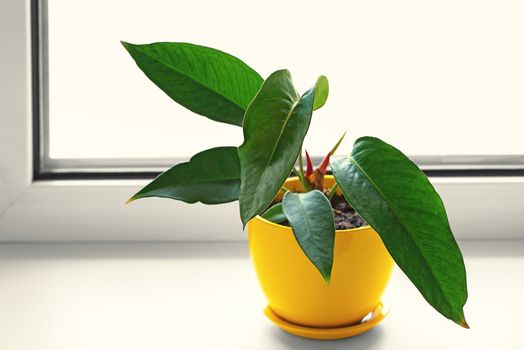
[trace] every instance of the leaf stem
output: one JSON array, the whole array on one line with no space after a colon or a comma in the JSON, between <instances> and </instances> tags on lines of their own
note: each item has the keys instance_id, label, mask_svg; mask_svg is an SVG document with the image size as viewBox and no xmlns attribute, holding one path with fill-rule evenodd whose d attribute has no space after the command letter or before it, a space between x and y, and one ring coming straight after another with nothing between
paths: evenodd
<instances>
[{"instance_id":1,"label":"leaf stem","mask_svg":"<svg viewBox=\"0 0 524 350\"><path fill-rule=\"evenodd\" d=\"M330 200L331 200L336 192L336 191L338 187L338 183L334 183L336 184L332 186L329 190L327 194L327 198Z\"/></svg>"},{"instance_id":2,"label":"leaf stem","mask_svg":"<svg viewBox=\"0 0 524 350\"><path fill-rule=\"evenodd\" d=\"M303 165L302 148L298 156L299 170L300 176L303 181L304 178Z\"/></svg>"},{"instance_id":3,"label":"leaf stem","mask_svg":"<svg viewBox=\"0 0 524 350\"><path fill-rule=\"evenodd\" d=\"M298 177L303 187L305 192L309 192L312 189L310 185L306 180L304 174L303 168L303 164L302 149L301 149L297 159L298 161L298 170L295 166L294 171Z\"/></svg>"}]
</instances>

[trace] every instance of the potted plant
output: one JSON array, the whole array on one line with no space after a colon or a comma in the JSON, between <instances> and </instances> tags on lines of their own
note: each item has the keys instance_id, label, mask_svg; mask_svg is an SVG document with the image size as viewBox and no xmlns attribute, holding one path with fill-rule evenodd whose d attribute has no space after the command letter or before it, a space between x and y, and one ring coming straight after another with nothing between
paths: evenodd
<instances>
[{"instance_id":1,"label":"potted plant","mask_svg":"<svg viewBox=\"0 0 524 350\"><path fill-rule=\"evenodd\" d=\"M150 197L164 197L191 203L219 204L239 200L241 222L248 230L250 252L262 287L269 301L266 315L284 330L301 336L326 339L345 337L360 333L376 325L386 314L380 299L389 279L394 260L428 302L441 314L468 329L463 310L467 297L466 273L461 253L451 231L442 201L424 173L398 149L374 137L358 138L350 155L334 156L342 137L316 169L302 147L314 111L325 104L329 91L327 78L321 76L311 88L301 95L297 92L287 70L277 70L264 80L258 73L236 57L211 48L185 43L157 43L138 45L123 42L124 46L146 76L176 102L196 113L214 120L243 127L244 142L239 146L218 147L200 152L185 163L177 164L161 174L128 200ZM327 175L330 166L333 175Z\"/></svg>"}]
</instances>

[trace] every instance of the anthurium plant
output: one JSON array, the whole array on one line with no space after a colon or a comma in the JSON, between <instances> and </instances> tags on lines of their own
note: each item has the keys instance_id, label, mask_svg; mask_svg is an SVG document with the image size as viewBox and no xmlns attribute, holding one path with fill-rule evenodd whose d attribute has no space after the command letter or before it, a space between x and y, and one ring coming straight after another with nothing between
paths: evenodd
<instances>
[{"instance_id":1,"label":"anthurium plant","mask_svg":"<svg viewBox=\"0 0 524 350\"><path fill-rule=\"evenodd\" d=\"M253 69L236 57L212 48L186 43L165 42L139 45L122 42L125 48L148 78L176 102L197 114L219 122L242 127L244 142L239 146L223 146L203 151L193 156L188 162L175 165L161 174L132 197L129 201L147 197L164 197L191 203L219 204L238 200L243 225L258 215L276 223L284 223L290 226L302 250L329 285L332 268L335 232L334 215L330 201L336 192L341 192L349 204L380 236L391 256L427 301L439 312L459 325L468 328L463 310L467 297L466 273L462 255L451 231L443 202L423 172L403 153L391 145L375 137L365 136L356 140L351 154L334 156L342 137L315 170L308 153L303 154L303 143L314 112L326 103L329 90L327 77L320 76L310 89L301 95L295 88L288 70L278 70L264 79ZM291 192L283 184L292 173L299 178L303 188L303 192ZM330 167L336 181L335 185L325 189L323 180Z\"/></svg>"}]
</instances>

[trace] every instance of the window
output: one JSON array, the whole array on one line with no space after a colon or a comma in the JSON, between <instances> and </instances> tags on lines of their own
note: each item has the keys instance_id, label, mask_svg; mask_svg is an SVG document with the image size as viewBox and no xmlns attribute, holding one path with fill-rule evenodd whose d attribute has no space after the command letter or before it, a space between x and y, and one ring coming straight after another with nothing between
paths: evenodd
<instances>
[{"instance_id":1,"label":"window","mask_svg":"<svg viewBox=\"0 0 524 350\"><path fill-rule=\"evenodd\" d=\"M219 206L189 205L180 202L154 199L124 207L125 200L159 171L208 147L242 143L241 129L196 116L171 101L142 74L119 44L119 39L140 43L163 40L192 42L215 47L240 57L265 76L283 66L290 69L299 88L304 90L322 73L330 78L331 92L327 105L316 114L305 144L312 155L322 156L345 129L349 132L341 151L347 152L357 136L375 135L401 148L425 169L444 200L456 236L460 238L522 238L524 221L524 143L521 139L524 84L522 33L524 5L519 2L478 2L467 0L421 3L410 1L349 2L335 1L324 4L311 1L267 1L248 6L245 2L197 0L183 3L155 0L144 2L123 1L7 0L0 11L0 36L7 45L0 68L0 241L245 240L239 223L237 202Z\"/></svg>"},{"instance_id":2,"label":"window","mask_svg":"<svg viewBox=\"0 0 524 350\"><path fill-rule=\"evenodd\" d=\"M524 28L521 16L524 6L520 3L480 3L468 0L420 4L409 1L353 2L337 1L321 6L316 2L271 0L248 6L241 0L210 1L196 0L182 4L173 1L153 0L147 2L54 0L41 2L41 109L40 172L72 172L157 171L207 148L219 145L239 145L242 141L241 129L207 120L179 106L147 80L118 42L186 41L214 47L236 55L265 76L282 67L289 68L302 92L321 74L327 75L332 87L327 105L315 115L305 145L311 154L321 157L345 129L350 132L340 152L350 151L353 140L359 136L374 135L392 143L414 158L424 169L524 169L524 144L521 140L524 86L524 46L520 45Z\"/></svg>"}]
</instances>

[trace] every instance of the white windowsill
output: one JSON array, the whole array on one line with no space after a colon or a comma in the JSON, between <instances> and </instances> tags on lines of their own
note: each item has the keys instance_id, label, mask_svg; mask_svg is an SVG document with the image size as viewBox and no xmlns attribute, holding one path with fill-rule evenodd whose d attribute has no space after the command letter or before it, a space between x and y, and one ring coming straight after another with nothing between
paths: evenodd
<instances>
[{"instance_id":1,"label":"white windowsill","mask_svg":"<svg viewBox=\"0 0 524 350\"><path fill-rule=\"evenodd\" d=\"M247 239L239 219L238 202L216 205L188 204L177 201L155 198L139 200L127 205L123 203L148 181L105 180L101 181L44 181L32 183L15 198L0 214L0 242L79 241L237 241ZM457 239L509 239L524 238L524 177L456 178L430 178L443 199L449 216L451 226Z\"/></svg>"},{"instance_id":2,"label":"white windowsill","mask_svg":"<svg viewBox=\"0 0 524 350\"><path fill-rule=\"evenodd\" d=\"M427 304L407 279L397 270L387 292L392 308L389 315L372 331L357 337L339 341L311 341L286 334L270 323L262 313L265 303L250 262L246 243L178 243L156 244L131 243L63 244L0 244L0 348L14 350L38 349L42 350L187 349L241 350L328 349L378 349L391 350L492 349L515 350L524 348L522 312L524 305L521 295L524 271L524 241L490 242L459 242L465 255L470 296L465 310L471 329L465 330L442 317Z\"/></svg>"}]
</instances>

